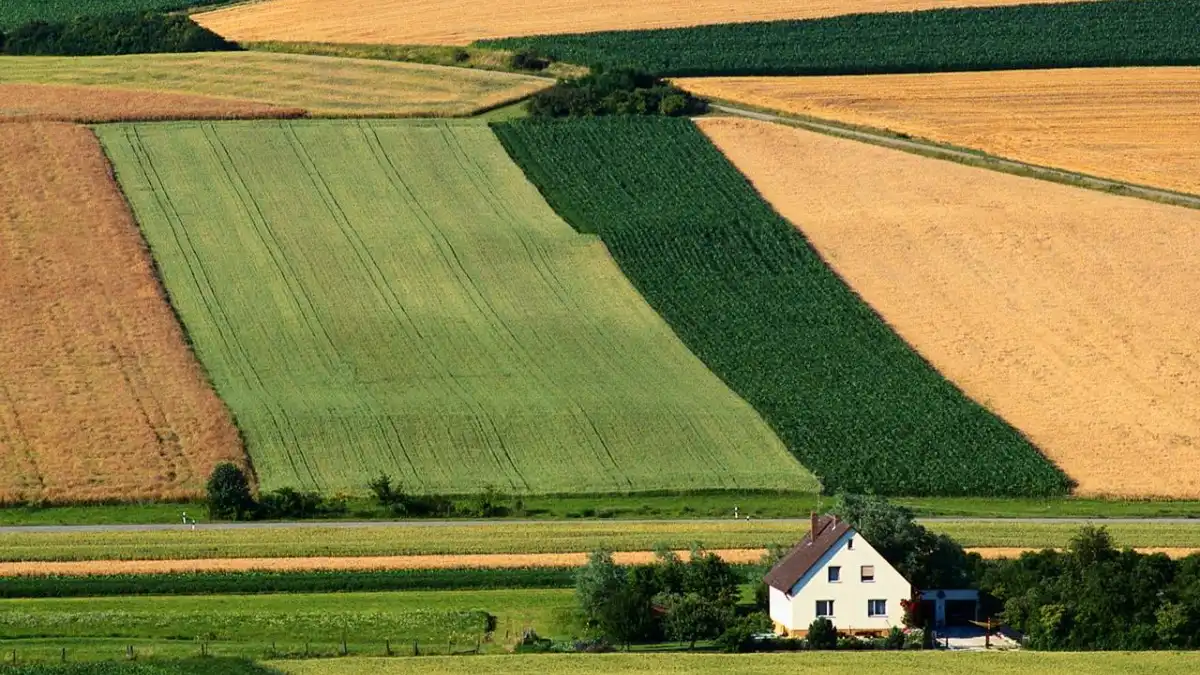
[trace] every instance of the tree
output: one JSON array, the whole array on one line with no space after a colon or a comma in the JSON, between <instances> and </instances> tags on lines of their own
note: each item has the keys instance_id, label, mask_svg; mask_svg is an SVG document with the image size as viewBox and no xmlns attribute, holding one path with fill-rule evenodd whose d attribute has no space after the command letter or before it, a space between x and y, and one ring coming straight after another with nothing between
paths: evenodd
<instances>
[{"instance_id":1,"label":"tree","mask_svg":"<svg viewBox=\"0 0 1200 675\"><path fill-rule=\"evenodd\" d=\"M832 512L847 522L887 560L903 576L918 588L961 588L971 585L972 560L961 546L945 535L935 535L916 522L911 510L890 503L882 497L843 494L838 497Z\"/></svg>"},{"instance_id":2,"label":"tree","mask_svg":"<svg viewBox=\"0 0 1200 675\"><path fill-rule=\"evenodd\" d=\"M689 643L689 649L694 649L697 640L715 638L723 633L733 617L732 608L724 603L706 598L695 592L690 592L683 595L671 595L661 599L665 612L665 621L666 633L671 639Z\"/></svg>"},{"instance_id":3,"label":"tree","mask_svg":"<svg viewBox=\"0 0 1200 675\"><path fill-rule=\"evenodd\" d=\"M604 637L613 643L628 647L632 643L649 639L656 634L658 626L655 620L651 598L638 588L634 575L630 577L601 602L596 609L594 625Z\"/></svg>"},{"instance_id":4,"label":"tree","mask_svg":"<svg viewBox=\"0 0 1200 675\"><path fill-rule=\"evenodd\" d=\"M246 476L242 469L231 463L220 463L214 469L207 483L207 498L210 517L216 519L241 520L253 515L255 508L255 502Z\"/></svg>"},{"instance_id":5,"label":"tree","mask_svg":"<svg viewBox=\"0 0 1200 675\"><path fill-rule=\"evenodd\" d=\"M825 650L835 649L837 645L837 630L833 623L827 618L822 617L816 619L810 624L806 638L807 643L810 649Z\"/></svg>"},{"instance_id":6,"label":"tree","mask_svg":"<svg viewBox=\"0 0 1200 675\"><path fill-rule=\"evenodd\" d=\"M705 551L697 546L693 548L684 574L684 590L716 603L736 603L740 579L730 564L714 553Z\"/></svg>"},{"instance_id":7,"label":"tree","mask_svg":"<svg viewBox=\"0 0 1200 675\"><path fill-rule=\"evenodd\" d=\"M625 585L625 571L615 564L611 551L601 549L590 553L588 562L576 575L575 595L585 619L589 624L594 625L599 622L599 618L606 605Z\"/></svg>"}]
</instances>

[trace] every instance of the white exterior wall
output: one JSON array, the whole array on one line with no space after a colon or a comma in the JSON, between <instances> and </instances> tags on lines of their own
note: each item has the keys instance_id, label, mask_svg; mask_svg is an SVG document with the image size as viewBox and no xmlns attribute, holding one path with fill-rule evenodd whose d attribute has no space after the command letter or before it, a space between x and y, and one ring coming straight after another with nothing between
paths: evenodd
<instances>
[{"instance_id":1,"label":"white exterior wall","mask_svg":"<svg viewBox=\"0 0 1200 675\"><path fill-rule=\"evenodd\" d=\"M834 600L834 616L829 618L841 632L861 630L885 631L894 626L903 627L903 609L900 601L911 598L911 585L866 541L852 530L845 534L787 594L771 589L771 617L791 631L806 631L816 616L816 601L821 600ZM886 600L887 615L878 617L868 617L868 600ZM875 581L862 583L860 572L863 565L873 565L875 569ZM841 566L841 581L834 583L829 582L827 569L831 566ZM851 538L854 542L852 550L846 546Z\"/></svg>"}]
</instances>

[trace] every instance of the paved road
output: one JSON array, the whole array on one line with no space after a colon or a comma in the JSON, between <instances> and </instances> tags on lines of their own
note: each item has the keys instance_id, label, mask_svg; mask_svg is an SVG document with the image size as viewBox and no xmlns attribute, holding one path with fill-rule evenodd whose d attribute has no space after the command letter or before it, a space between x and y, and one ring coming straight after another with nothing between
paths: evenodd
<instances>
[{"instance_id":1,"label":"paved road","mask_svg":"<svg viewBox=\"0 0 1200 675\"><path fill-rule=\"evenodd\" d=\"M663 524L709 524L728 523L729 519L620 520L575 520L565 521L496 519L498 520L465 520L345 521L316 520L277 522L230 522L202 523L195 526L196 530L224 530L294 528L298 529L319 527L332 528L400 527L421 528L472 525L490 526L507 525L544 525L550 523L562 523L599 522L613 525L654 523ZM1036 524L1082 524L1092 522L1109 524L1200 524L1200 519L1176 518L987 518L932 517L918 519L924 523L1013 523ZM193 529L180 523L161 523L155 524L68 525L0 526L0 534L48 532L67 533L134 532L185 530ZM799 529L808 528L809 519L757 519L751 522L778 524L793 524Z\"/></svg>"},{"instance_id":2,"label":"paved road","mask_svg":"<svg viewBox=\"0 0 1200 675\"><path fill-rule=\"evenodd\" d=\"M1041 179L1174 205L1200 209L1200 196L1188 195L1055 169L946 147L913 139L899 138L888 134L848 128L815 120L788 117L719 104L711 104L711 109L720 112L765 121L781 123L831 135L987 168L1013 174L1033 176Z\"/></svg>"}]
</instances>

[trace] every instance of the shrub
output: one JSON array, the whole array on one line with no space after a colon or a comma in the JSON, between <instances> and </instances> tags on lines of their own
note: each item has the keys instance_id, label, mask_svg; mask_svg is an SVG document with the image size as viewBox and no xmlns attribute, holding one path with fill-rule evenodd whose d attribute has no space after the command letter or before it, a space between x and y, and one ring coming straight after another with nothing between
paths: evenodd
<instances>
[{"instance_id":1,"label":"shrub","mask_svg":"<svg viewBox=\"0 0 1200 675\"><path fill-rule=\"evenodd\" d=\"M772 621L765 612L755 612L732 621L715 642L715 646L723 652L750 652L763 645L754 636L772 631Z\"/></svg>"},{"instance_id":2,"label":"shrub","mask_svg":"<svg viewBox=\"0 0 1200 675\"><path fill-rule=\"evenodd\" d=\"M255 509L255 502L246 476L242 469L231 463L221 463L215 467L207 483L207 504L210 517L215 519L240 520L253 516Z\"/></svg>"},{"instance_id":3,"label":"shrub","mask_svg":"<svg viewBox=\"0 0 1200 675\"><path fill-rule=\"evenodd\" d=\"M904 648L906 640L906 635L903 629L897 626L893 626L884 639L883 644L883 649L899 650Z\"/></svg>"},{"instance_id":4,"label":"shrub","mask_svg":"<svg viewBox=\"0 0 1200 675\"><path fill-rule=\"evenodd\" d=\"M536 52L526 49L514 52L510 58L510 66L516 70L539 71L545 70L550 65L550 61L540 56Z\"/></svg>"},{"instance_id":5,"label":"shrub","mask_svg":"<svg viewBox=\"0 0 1200 675\"><path fill-rule=\"evenodd\" d=\"M560 82L530 99L529 110L534 117L584 117L606 115L649 115L680 116L704 113L708 105L702 100L662 80L638 71L627 69L617 69L612 71L598 70L580 78Z\"/></svg>"},{"instance_id":6,"label":"shrub","mask_svg":"<svg viewBox=\"0 0 1200 675\"><path fill-rule=\"evenodd\" d=\"M838 644L838 636L836 627L828 618L817 618L810 624L806 638L807 643L810 649L821 650L831 650L837 648Z\"/></svg>"}]
</instances>

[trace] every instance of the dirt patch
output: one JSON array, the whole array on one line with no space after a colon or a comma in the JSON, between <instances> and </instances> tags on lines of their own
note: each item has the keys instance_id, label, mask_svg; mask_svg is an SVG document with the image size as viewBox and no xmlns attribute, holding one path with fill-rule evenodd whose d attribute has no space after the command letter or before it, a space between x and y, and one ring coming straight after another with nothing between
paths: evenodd
<instances>
[{"instance_id":1,"label":"dirt patch","mask_svg":"<svg viewBox=\"0 0 1200 675\"><path fill-rule=\"evenodd\" d=\"M317 571L452 569L470 568L483 569L504 569L538 567L563 568L581 567L587 563L588 553L563 553L559 554L499 554L348 557L253 558L198 559L192 560L152 560L0 563L0 576L153 574L164 573L268 570L273 571ZM729 549L713 551L728 562L738 564L758 563L766 549ZM654 552L615 552L613 560L622 565L645 564L655 561ZM679 555L686 560L689 554L680 550Z\"/></svg>"},{"instance_id":2,"label":"dirt patch","mask_svg":"<svg viewBox=\"0 0 1200 675\"><path fill-rule=\"evenodd\" d=\"M65 121L92 123L186 119L222 119L287 118L304 116L305 111L298 108L285 108L250 101L149 91L110 89L102 87L23 84L0 84L0 121L22 120Z\"/></svg>"},{"instance_id":3,"label":"dirt patch","mask_svg":"<svg viewBox=\"0 0 1200 675\"><path fill-rule=\"evenodd\" d=\"M1177 191L1200 194L1200 102L1200 68L1164 67L1160 68L1110 68L840 77L752 78L700 78L679 80L680 85L699 94L777 110L895 131L1034 164Z\"/></svg>"},{"instance_id":4,"label":"dirt patch","mask_svg":"<svg viewBox=\"0 0 1200 675\"><path fill-rule=\"evenodd\" d=\"M699 124L781 214L796 223L824 258L895 330L956 385L1019 429L1078 483L1077 493L1091 496L1200 498L1200 333L1194 329L1200 295L1200 213L941 161L765 122L714 117Z\"/></svg>"},{"instance_id":5,"label":"dirt patch","mask_svg":"<svg viewBox=\"0 0 1200 675\"><path fill-rule=\"evenodd\" d=\"M465 0L354 0L332 4L327 0L272 0L242 4L193 16L198 23L226 37L238 41L292 41L432 45L466 45L481 39L528 35L677 27L705 24L815 18L854 13L919 10L952 7L1052 3L1063 0L806 0L759 0L755 2L732 2L728 0L587 0L544 0L533 7L525 0L496 0L483 5Z\"/></svg>"},{"instance_id":6,"label":"dirt patch","mask_svg":"<svg viewBox=\"0 0 1200 675\"><path fill-rule=\"evenodd\" d=\"M244 453L227 411L206 383L165 300L144 245L95 137L87 128L57 123L0 123L0 324L0 501L83 501L148 498L170 500L198 497L211 467L221 461L241 461Z\"/></svg>"}]
</instances>

